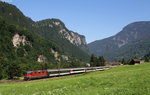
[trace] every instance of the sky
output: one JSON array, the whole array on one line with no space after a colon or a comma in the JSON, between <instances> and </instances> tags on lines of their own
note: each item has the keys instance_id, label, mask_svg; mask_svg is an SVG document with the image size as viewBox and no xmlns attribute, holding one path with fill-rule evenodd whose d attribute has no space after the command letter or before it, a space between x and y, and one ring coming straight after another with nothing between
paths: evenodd
<instances>
[{"instance_id":1,"label":"sky","mask_svg":"<svg viewBox=\"0 0 150 95\"><path fill-rule=\"evenodd\" d=\"M150 0L5 0L5 1L17 6L24 14L25 15L31 18L32 20L37 21L50 18L57 18L64 22L66 26L68 29L78 33L85 36L86 38L87 43L89 43L93 41L103 39L114 35L121 31L123 27L124 27L128 24L138 21L150 21Z\"/></svg>"}]
</instances>

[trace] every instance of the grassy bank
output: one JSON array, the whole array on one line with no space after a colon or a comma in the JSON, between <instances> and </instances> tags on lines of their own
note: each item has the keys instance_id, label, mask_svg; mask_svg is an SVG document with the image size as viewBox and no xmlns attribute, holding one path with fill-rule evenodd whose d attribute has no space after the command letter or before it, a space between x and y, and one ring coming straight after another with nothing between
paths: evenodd
<instances>
[{"instance_id":1,"label":"grassy bank","mask_svg":"<svg viewBox=\"0 0 150 95\"><path fill-rule=\"evenodd\" d=\"M76 76L68 76L60 78L57 78L39 81L33 81L18 83L4 84L0 84L0 95L150 95L150 63L148 63L146 64L137 65L131 66L123 66L114 68L106 71L102 71L94 72L82 75Z\"/></svg>"}]
</instances>

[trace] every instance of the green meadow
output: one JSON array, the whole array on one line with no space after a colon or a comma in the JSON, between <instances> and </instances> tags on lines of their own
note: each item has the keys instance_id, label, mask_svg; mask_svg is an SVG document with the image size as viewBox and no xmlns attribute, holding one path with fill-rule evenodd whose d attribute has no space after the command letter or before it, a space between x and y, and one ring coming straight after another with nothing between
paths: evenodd
<instances>
[{"instance_id":1,"label":"green meadow","mask_svg":"<svg viewBox=\"0 0 150 95\"><path fill-rule=\"evenodd\" d=\"M0 84L0 95L150 95L150 63L146 63L138 65L134 65L122 66L113 68L106 71L100 71L83 74L70 76L67 76L41 80L32 81L16 83L10 83Z\"/></svg>"}]
</instances>

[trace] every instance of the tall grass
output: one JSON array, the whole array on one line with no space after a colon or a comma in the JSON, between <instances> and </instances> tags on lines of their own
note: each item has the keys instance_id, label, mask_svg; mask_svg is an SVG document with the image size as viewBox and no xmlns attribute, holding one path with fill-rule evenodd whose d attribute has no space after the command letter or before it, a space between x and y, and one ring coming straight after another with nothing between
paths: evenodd
<instances>
[{"instance_id":1,"label":"tall grass","mask_svg":"<svg viewBox=\"0 0 150 95\"><path fill-rule=\"evenodd\" d=\"M118 67L105 71L101 71L89 73L81 75L73 76L69 76L58 78L51 79L45 80L24 82L20 83L0 84L0 95L150 95L150 63L148 63L144 64L131 66L124 66Z\"/></svg>"}]
</instances>

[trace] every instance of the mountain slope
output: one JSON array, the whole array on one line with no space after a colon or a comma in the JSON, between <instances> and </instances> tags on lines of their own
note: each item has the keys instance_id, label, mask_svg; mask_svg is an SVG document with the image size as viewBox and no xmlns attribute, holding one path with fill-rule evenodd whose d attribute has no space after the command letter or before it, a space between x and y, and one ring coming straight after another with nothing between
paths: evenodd
<instances>
[{"instance_id":1,"label":"mountain slope","mask_svg":"<svg viewBox=\"0 0 150 95\"><path fill-rule=\"evenodd\" d=\"M88 45L89 48L91 53L93 53L99 56L103 56L109 60L115 61L113 60L119 60L123 58L128 59L136 57L141 57L148 53L150 50L149 48L150 44L150 22L148 21L142 21L140 22L135 22L130 24L123 28L123 30L114 36L101 40L96 41L89 44Z\"/></svg>"},{"instance_id":2,"label":"mountain slope","mask_svg":"<svg viewBox=\"0 0 150 95\"><path fill-rule=\"evenodd\" d=\"M49 40L55 43L59 48L60 46L62 51L65 55L74 57L83 61L87 61L89 60L89 56L87 52L87 47L85 39L85 37L69 30L65 27L64 23L57 19L48 19L36 22L35 22L29 18L25 16L24 15L21 11L14 6L13 5L2 2L0 2L0 15L4 20L10 24L13 24L17 26L35 33L36 34L37 34L45 39Z\"/></svg>"},{"instance_id":3,"label":"mountain slope","mask_svg":"<svg viewBox=\"0 0 150 95\"><path fill-rule=\"evenodd\" d=\"M4 20L11 24L13 24L21 27L28 28L30 27L31 28L33 23L35 22L33 21L29 18L25 16L24 15L16 6L3 2L0 1L0 16L2 16Z\"/></svg>"},{"instance_id":4,"label":"mountain slope","mask_svg":"<svg viewBox=\"0 0 150 95\"><path fill-rule=\"evenodd\" d=\"M54 44L54 43L42 38L43 37L38 36L31 32L15 26L16 25L10 25L5 22L6 21L1 18L0 19L0 68L1 66L0 71L1 69L0 76L1 74L5 75L3 76L5 79L8 71L8 67L12 64L12 65L17 64L21 68L22 72L28 70L30 70L41 69L41 65L44 63L48 63L46 67L50 68L52 67L52 63L57 63L53 54L50 50L54 50L58 52L59 54L63 54L62 53L57 45ZM1 75L0 78L1 80Z\"/></svg>"},{"instance_id":5,"label":"mountain slope","mask_svg":"<svg viewBox=\"0 0 150 95\"><path fill-rule=\"evenodd\" d=\"M84 61L89 59L89 55L85 52L87 52L87 48L85 38L84 36L80 35L79 34L69 30L65 27L64 23L58 19L48 19L40 21L39 21L34 24L34 28L35 26L38 31L35 31L35 33L36 33L47 39L52 41L56 43L61 47L62 51L64 51L65 54L76 57L79 59L84 60Z\"/></svg>"}]
</instances>

